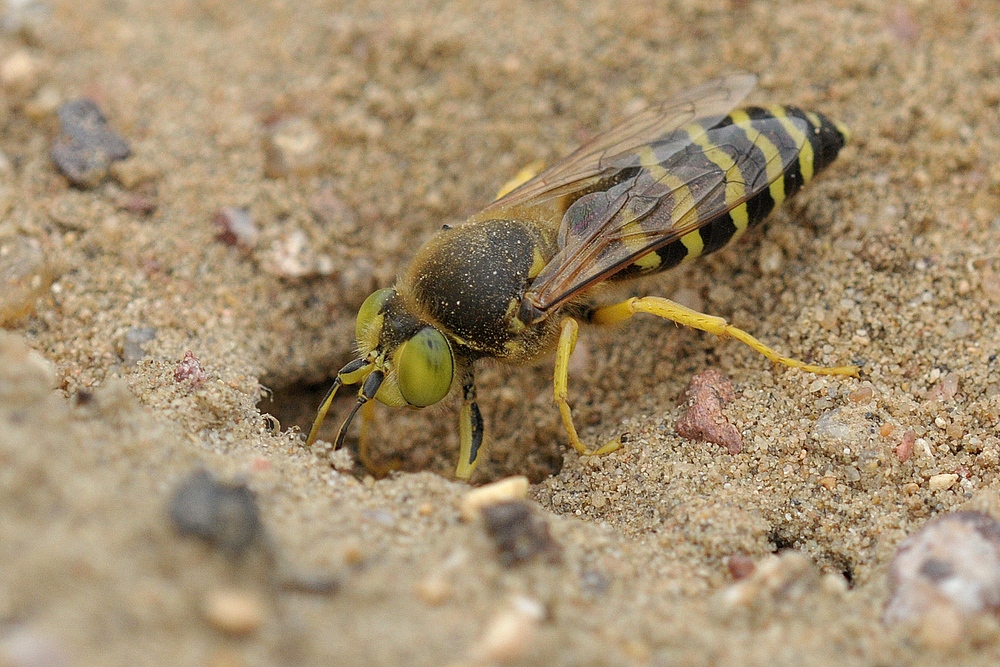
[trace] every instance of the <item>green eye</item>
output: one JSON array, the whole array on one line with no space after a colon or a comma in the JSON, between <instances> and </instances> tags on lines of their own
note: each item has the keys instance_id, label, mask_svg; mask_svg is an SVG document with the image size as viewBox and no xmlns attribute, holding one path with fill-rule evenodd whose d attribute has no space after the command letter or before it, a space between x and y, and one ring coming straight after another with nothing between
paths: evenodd
<instances>
[{"instance_id":1,"label":"green eye","mask_svg":"<svg viewBox=\"0 0 1000 667\"><path fill-rule=\"evenodd\" d=\"M356 340L361 341L364 333L368 328L370 324L379 314L385 303L395 290L392 288L384 288L374 292L366 298L359 310L356 321Z\"/></svg>"},{"instance_id":2,"label":"green eye","mask_svg":"<svg viewBox=\"0 0 1000 667\"><path fill-rule=\"evenodd\" d=\"M425 327L400 347L396 358L397 382L401 395L410 406L424 407L438 402L446 396L453 380L454 364L450 345L442 333L433 327Z\"/></svg>"}]
</instances>

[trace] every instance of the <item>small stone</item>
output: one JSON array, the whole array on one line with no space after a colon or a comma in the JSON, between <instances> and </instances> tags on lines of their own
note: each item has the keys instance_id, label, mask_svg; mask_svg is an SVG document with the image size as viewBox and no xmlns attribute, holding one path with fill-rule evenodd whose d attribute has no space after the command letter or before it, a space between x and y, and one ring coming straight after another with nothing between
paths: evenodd
<instances>
[{"instance_id":1,"label":"small stone","mask_svg":"<svg viewBox=\"0 0 1000 667\"><path fill-rule=\"evenodd\" d=\"M454 593L454 588L448 580L438 574L434 574L417 583L415 587L415 591L418 597L424 602L430 606L439 606L451 599Z\"/></svg>"},{"instance_id":2,"label":"small stone","mask_svg":"<svg viewBox=\"0 0 1000 667\"><path fill-rule=\"evenodd\" d=\"M734 554L727 559L727 567L731 575L735 581L739 581L752 575L756 568L754 561L750 556L743 554Z\"/></svg>"},{"instance_id":3,"label":"small stone","mask_svg":"<svg viewBox=\"0 0 1000 667\"><path fill-rule=\"evenodd\" d=\"M907 429L903 434L900 444L895 447L895 452L899 461L903 463L910 459L913 454L915 442L916 442L916 435L913 429Z\"/></svg>"},{"instance_id":4,"label":"small stone","mask_svg":"<svg viewBox=\"0 0 1000 667\"><path fill-rule=\"evenodd\" d=\"M195 388L201 386L209 377L199 359L194 355L192 351L187 350L182 359L177 365L174 370L174 380L179 383L186 382Z\"/></svg>"},{"instance_id":5,"label":"small stone","mask_svg":"<svg viewBox=\"0 0 1000 667\"><path fill-rule=\"evenodd\" d=\"M205 619L217 630L228 635L240 637L256 633L263 624L265 616L265 604L261 597L253 592L235 589L217 589L207 593L203 599L202 610Z\"/></svg>"},{"instance_id":6,"label":"small stone","mask_svg":"<svg viewBox=\"0 0 1000 667\"><path fill-rule=\"evenodd\" d=\"M22 49L15 52L6 58L0 65L0 85L7 94L21 97L30 95L38 87L40 74L40 65L37 59L26 50Z\"/></svg>"},{"instance_id":7,"label":"small stone","mask_svg":"<svg viewBox=\"0 0 1000 667\"><path fill-rule=\"evenodd\" d=\"M270 252L264 267L275 275L283 278L298 279L320 275L330 275L334 270L334 263L329 257L315 252L310 245L308 236L300 229L293 229L272 242Z\"/></svg>"},{"instance_id":8,"label":"small stone","mask_svg":"<svg viewBox=\"0 0 1000 667\"><path fill-rule=\"evenodd\" d=\"M889 594L883 614L883 621L888 624L914 623L925 625L928 618L943 618L950 615L964 618L986 612L997 614L1000 610L1000 523L990 515L972 511L963 511L939 516L927 522L920 530L903 541L896 550L889 567Z\"/></svg>"},{"instance_id":9,"label":"small stone","mask_svg":"<svg viewBox=\"0 0 1000 667\"><path fill-rule=\"evenodd\" d=\"M0 325L10 325L33 313L38 299L44 296L53 282L57 269L38 241L34 238L18 235L0 240L0 284L3 288L0 292Z\"/></svg>"},{"instance_id":10,"label":"small stone","mask_svg":"<svg viewBox=\"0 0 1000 667\"><path fill-rule=\"evenodd\" d=\"M289 118L280 121L267 128L264 145L265 156L264 173L269 178L278 178L294 174L302 175L316 172L321 165L322 151L322 137L312 122L304 118Z\"/></svg>"},{"instance_id":11,"label":"small stone","mask_svg":"<svg viewBox=\"0 0 1000 667\"><path fill-rule=\"evenodd\" d=\"M207 470L199 470L186 477L173 493L169 503L169 515L179 534L197 537L211 544L231 557L239 557L263 541L264 529L254 493L245 484L227 484L219 481Z\"/></svg>"},{"instance_id":12,"label":"small stone","mask_svg":"<svg viewBox=\"0 0 1000 667\"><path fill-rule=\"evenodd\" d=\"M58 116L62 134L55 141L51 150L51 158L60 171L74 185L81 188L90 188L96 186L106 177L113 162L127 158L132 153L127 141L111 130L105 117L96 103L89 99L81 98L64 103L58 108Z\"/></svg>"},{"instance_id":13,"label":"small stone","mask_svg":"<svg viewBox=\"0 0 1000 667\"><path fill-rule=\"evenodd\" d=\"M260 231L256 225L248 209L228 206L219 209L213 217L213 222L217 231L216 239L224 244L237 247L245 252L253 250L257 245L260 235Z\"/></svg>"},{"instance_id":14,"label":"small stone","mask_svg":"<svg viewBox=\"0 0 1000 667\"><path fill-rule=\"evenodd\" d=\"M851 392L848 396L848 400L853 403L869 403L874 397L874 389L870 386L865 385Z\"/></svg>"},{"instance_id":15,"label":"small stone","mask_svg":"<svg viewBox=\"0 0 1000 667\"><path fill-rule=\"evenodd\" d=\"M157 329L153 327L132 327L126 331L122 348L123 365L130 368L135 366L137 362L143 358L146 354L144 347L145 344L154 340L157 335Z\"/></svg>"},{"instance_id":16,"label":"small stone","mask_svg":"<svg viewBox=\"0 0 1000 667\"><path fill-rule=\"evenodd\" d=\"M511 600L510 608L496 614L489 623L483 635L472 648L470 656L477 664L509 664L520 660L524 657L534 640L538 625L544 617L544 607L536 600L523 596L517 596Z\"/></svg>"},{"instance_id":17,"label":"small stone","mask_svg":"<svg viewBox=\"0 0 1000 667\"><path fill-rule=\"evenodd\" d=\"M526 499L530 484L526 476L513 476L477 488L465 494L460 502L460 515L466 521L472 521L479 517L482 509L489 505L511 500Z\"/></svg>"},{"instance_id":18,"label":"small stone","mask_svg":"<svg viewBox=\"0 0 1000 667\"><path fill-rule=\"evenodd\" d=\"M823 413L816 422L812 435L816 440L831 442L837 446L854 444L863 434L855 425L845 419L842 408L837 408Z\"/></svg>"},{"instance_id":19,"label":"small stone","mask_svg":"<svg viewBox=\"0 0 1000 667\"><path fill-rule=\"evenodd\" d=\"M501 563L508 567L528 561L537 555L546 554L551 562L557 560L561 553L561 548L550 535L547 523L541 517L537 516L530 505L522 500L511 500L488 505L482 508L481 513L487 532L494 542Z\"/></svg>"},{"instance_id":20,"label":"small stone","mask_svg":"<svg viewBox=\"0 0 1000 667\"><path fill-rule=\"evenodd\" d=\"M146 351L143 346L147 343L156 339L156 329L153 327L131 327L125 334L125 340L122 344L122 360L126 367L131 367L136 365L142 358L146 356Z\"/></svg>"},{"instance_id":21,"label":"small stone","mask_svg":"<svg viewBox=\"0 0 1000 667\"><path fill-rule=\"evenodd\" d=\"M766 275L774 275L780 272L784 264L784 254L780 246L771 242L765 242L762 246L760 250L758 262L761 272Z\"/></svg>"},{"instance_id":22,"label":"small stone","mask_svg":"<svg viewBox=\"0 0 1000 667\"><path fill-rule=\"evenodd\" d=\"M958 394L960 377L954 372L949 372L929 391L927 396L928 400L934 400L944 402L952 400Z\"/></svg>"},{"instance_id":23,"label":"small stone","mask_svg":"<svg viewBox=\"0 0 1000 667\"><path fill-rule=\"evenodd\" d=\"M722 591L719 599L725 608L747 608L757 605L772 605L799 600L809 593L820 589L820 572L808 555L794 551L785 551L778 555L767 557L760 562L750 576L735 583Z\"/></svg>"},{"instance_id":24,"label":"small stone","mask_svg":"<svg viewBox=\"0 0 1000 667\"><path fill-rule=\"evenodd\" d=\"M951 473L942 473L930 477L929 482L929 488L933 491L938 491L950 489L958 479L958 475Z\"/></svg>"},{"instance_id":25,"label":"small stone","mask_svg":"<svg viewBox=\"0 0 1000 667\"><path fill-rule=\"evenodd\" d=\"M737 428L730 423L722 412L723 408L735 398L735 393L731 382L721 373L713 369L709 369L693 377L684 393L684 399L687 403L687 410L675 423L676 432L682 437L704 441L725 446L728 452L733 455L740 453L743 447L743 439Z\"/></svg>"}]
</instances>

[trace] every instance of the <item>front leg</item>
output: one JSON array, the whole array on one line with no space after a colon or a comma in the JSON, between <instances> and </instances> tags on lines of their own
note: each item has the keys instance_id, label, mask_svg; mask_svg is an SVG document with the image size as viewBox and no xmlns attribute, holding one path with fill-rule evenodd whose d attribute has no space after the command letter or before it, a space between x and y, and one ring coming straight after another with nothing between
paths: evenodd
<instances>
[{"instance_id":1,"label":"front leg","mask_svg":"<svg viewBox=\"0 0 1000 667\"><path fill-rule=\"evenodd\" d=\"M481 453L484 435L484 425L482 416L477 402L476 389L474 382L474 369L470 363L464 374L462 384L463 402L459 417L460 453L455 475L459 479L468 480L474 471Z\"/></svg>"}]
</instances>

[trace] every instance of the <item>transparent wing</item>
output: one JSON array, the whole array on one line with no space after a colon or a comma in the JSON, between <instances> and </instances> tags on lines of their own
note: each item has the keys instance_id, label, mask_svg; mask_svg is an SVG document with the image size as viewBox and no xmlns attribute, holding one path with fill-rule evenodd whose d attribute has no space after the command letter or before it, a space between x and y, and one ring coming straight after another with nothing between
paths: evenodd
<instances>
[{"instance_id":1,"label":"transparent wing","mask_svg":"<svg viewBox=\"0 0 1000 667\"><path fill-rule=\"evenodd\" d=\"M686 236L744 203L779 179L798 157L800 147L776 118L755 120L751 126L724 125L715 127L699 118L700 133L690 127L633 150L630 162L621 157L625 169L632 168L635 173L605 190L592 191L578 198L564 213L559 234L559 251L536 278L526 296L540 311L555 308L580 290L605 279L652 252ZM782 120L795 125L803 137L808 128L804 120L790 117ZM766 141L773 149L764 152L759 146Z\"/></svg>"},{"instance_id":2,"label":"transparent wing","mask_svg":"<svg viewBox=\"0 0 1000 667\"><path fill-rule=\"evenodd\" d=\"M477 218L485 218L500 209L518 208L522 209L553 208L558 212L563 198L593 187L604 179L611 179L634 161L634 151L666 135L694 119L703 118L721 119L741 102L756 84L756 76L749 74L736 74L714 80L685 91L665 102L652 105L590 141L509 193L490 204Z\"/></svg>"}]
</instances>

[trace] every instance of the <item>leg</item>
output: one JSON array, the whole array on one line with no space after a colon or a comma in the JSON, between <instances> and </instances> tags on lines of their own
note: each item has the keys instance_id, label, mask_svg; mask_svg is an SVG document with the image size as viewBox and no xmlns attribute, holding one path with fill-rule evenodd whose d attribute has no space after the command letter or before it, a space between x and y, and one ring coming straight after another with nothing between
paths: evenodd
<instances>
[{"instance_id":1,"label":"leg","mask_svg":"<svg viewBox=\"0 0 1000 667\"><path fill-rule=\"evenodd\" d=\"M575 348L578 331L578 325L575 319L566 316L561 323L561 331L557 349L554 376L554 399L559 409L563 424L569 438L570 442L581 456L603 455L616 450L621 446L620 441L614 440L595 451L589 451L581 441L573 424L571 411L568 401L568 377L569 361Z\"/></svg>"},{"instance_id":2,"label":"leg","mask_svg":"<svg viewBox=\"0 0 1000 667\"><path fill-rule=\"evenodd\" d=\"M776 363L818 374L857 376L859 369L854 366L826 367L808 364L782 355L759 341L748 333L729 324L722 318L708 315L695 311L670 300L659 297L629 298L620 303L595 310L592 316L592 321L599 324L611 324L625 320L638 313L647 313L724 338L733 338L742 342Z\"/></svg>"},{"instance_id":3,"label":"leg","mask_svg":"<svg viewBox=\"0 0 1000 667\"><path fill-rule=\"evenodd\" d=\"M347 364L339 371L333 384L323 399L306 440L305 446L310 447L317 438L320 428L323 423L339 387L356 383L365 380L374 366L366 359L355 359Z\"/></svg>"},{"instance_id":4,"label":"leg","mask_svg":"<svg viewBox=\"0 0 1000 667\"><path fill-rule=\"evenodd\" d=\"M386 463L379 463L372 459L370 453L369 427L374 420L375 410L375 401L368 401L361 407L361 424L358 442L358 460L367 471L378 479L386 478L391 472L402 468L403 462L398 459L393 459Z\"/></svg>"},{"instance_id":5,"label":"leg","mask_svg":"<svg viewBox=\"0 0 1000 667\"><path fill-rule=\"evenodd\" d=\"M484 434L484 425L480 410L478 406L473 371L471 366L463 379L463 402L459 417L460 450L459 459L455 474L458 479L469 480L478 462L478 458L481 452Z\"/></svg>"}]
</instances>

